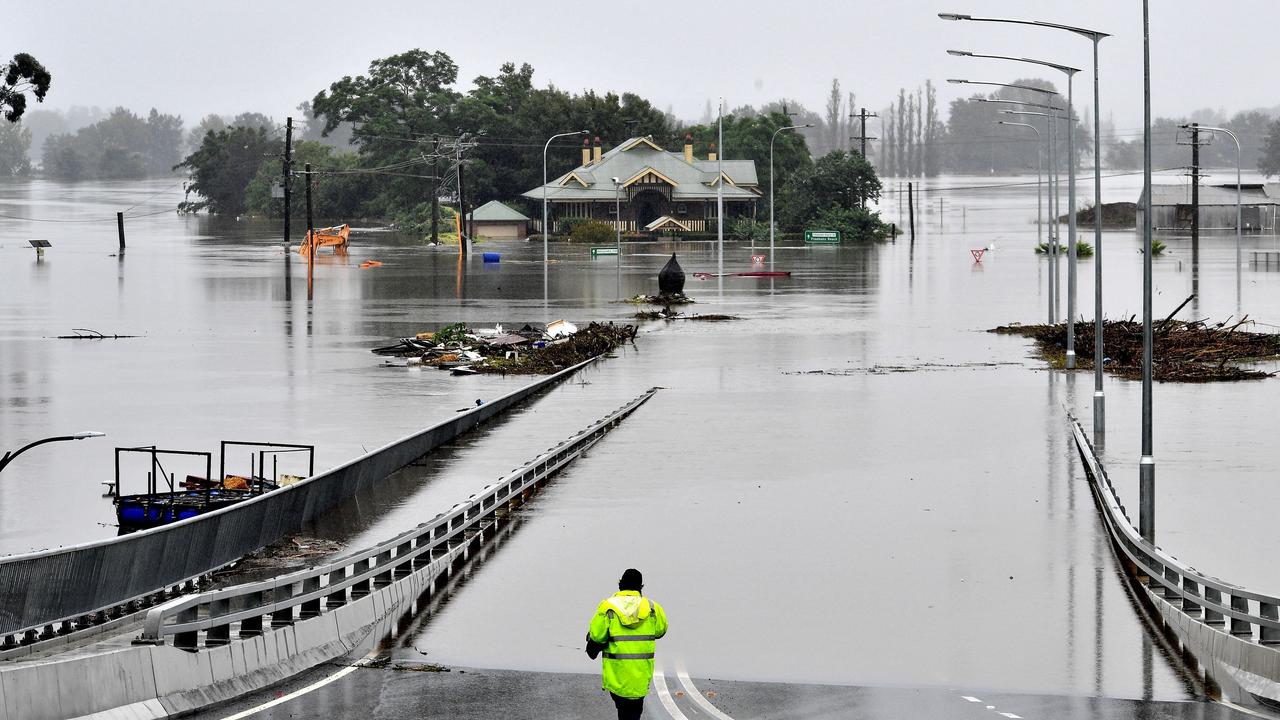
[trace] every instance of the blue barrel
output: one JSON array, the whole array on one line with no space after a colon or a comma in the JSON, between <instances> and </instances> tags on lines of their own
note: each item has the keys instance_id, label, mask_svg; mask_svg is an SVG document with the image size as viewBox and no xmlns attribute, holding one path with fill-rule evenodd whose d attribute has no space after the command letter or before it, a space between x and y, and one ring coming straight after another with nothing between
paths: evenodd
<instances>
[{"instance_id":1,"label":"blue barrel","mask_svg":"<svg viewBox=\"0 0 1280 720\"><path fill-rule=\"evenodd\" d=\"M500 253L494 252L483 252L483 263L500 263Z\"/></svg>"}]
</instances>

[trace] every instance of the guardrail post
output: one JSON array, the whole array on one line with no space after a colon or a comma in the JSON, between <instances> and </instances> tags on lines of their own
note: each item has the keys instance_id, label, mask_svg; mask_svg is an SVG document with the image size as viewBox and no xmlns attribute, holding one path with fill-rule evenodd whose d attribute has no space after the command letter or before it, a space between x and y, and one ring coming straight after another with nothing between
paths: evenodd
<instances>
[{"instance_id":1,"label":"guardrail post","mask_svg":"<svg viewBox=\"0 0 1280 720\"><path fill-rule=\"evenodd\" d=\"M305 618L315 617L321 614L321 599L318 597L314 599L305 601L300 605L299 618ZM302 587L301 594L308 594L320 590L321 584L319 575L306 578L302 581Z\"/></svg>"},{"instance_id":2,"label":"guardrail post","mask_svg":"<svg viewBox=\"0 0 1280 720\"><path fill-rule=\"evenodd\" d=\"M1207 604L1204 610L1204 622L1209 625L1218 626L1224 625L1224 617L1219 611L1212 609ZM1221 593L1215 588L1207 586L1204 589L1204 595L1206 602L1221 605L1222 601Z\"/></svg>"},{"instance_id":3,"label":"guardrail post","mask_svg":"<svg viewBox=\"0 0 1280 720\"><path fill-rule=\"evenodd\" d=\"M377 590L392 584L392 573L389 568L391 557L391 550L385 550L376 556L376 567L378 571L374 578L373 587Z\"/></svg>"},{"instance_id":4,"label":"guardrail post","mask_svg":"<svg viewBox=\"0 0 1280 720\"><path fill-rule=\"evenodd\" d=\"M1230 621L1230 633L1235 636L1247 637L1251 638L1253 634L1252 625L1248 621L1232 617ZM1231 608L1235 611L1242 614L1248 614L1250 610L1247 598L1233 595L1231 599Z\"/></svg>"},{"instance_id":5,"label":"guardrail post","mask_svg":"<svg viewBox=\"0 0 1280 720\"><path fill-rule=\"evenodd\" d=\"M1173 568L1167 566L1163 568L1164 579L1170 584L1161 586L1164 591L1164 597L1172 602L1180 596L1176 588L1180 585L1181 577L1177 571Z\"/></svg>"},{"instance_id":6,"label":"guardrail post","mask_svg":"<svg viewBox=\"0 0 1280 720\"><path fill-rule=\"evenodd\" d=\"M392 574L394 579L397 579L405 577L412 573L413 569L412 561L399 562L394 569ZM410 554L413 548L413 543L410 539L396 547L396 556L397 560L401 560Z\"/></svg>"},{"instance_id":7,"label":"guardrail post","mask_svg":"<svg viewBox=\"0 0 1280 720\"><path fill-rule=\"evenodd\" d=\"M230 640L230 623L224 623L211 626L207 631L205 642L206 647L213 647L228 644ZM229 599L222 599L209 602L209 618L211 619L229 614L231 604Z\"/></svg>"},{"instance_id":8,"label":"guardrail post","mask_svg":"<svg viewBox=\"0 0 1280 720\"><path fill-rule=\"evenodd\" d=\"M325 601L327 607L337 607L347 604L347 588L343 587L326 596ZM329 587L342 583L347 577L347 568L344 567L328 574Z\"/></svg>"},{"instance_id":9,"label":"guardrail post","mask_svg":"<svg viewBox=\"0 0 1280 720\"><path fill-rule=\"evenodd\" d=\"M189 650L193 651L198 649L198 631L188 631L174 634L173 646L180 649ZM180 624L198 621L199 613L199 605L194 605L178 612L175 619L176 623Z\"/></svg>"},{"instance_id":10,"label":"guardrail post","mask_svg":"<svg viewBox=\"0 0 1280 720\"><path fill-rule=\"evenodd\" d=\"M1260 634L1259 643L1268 645L1280 644L1280 630L1262 625L1260 625ZM1269 620L1280 621L1280 611L1276 604L1268 603L1259 603L1261 618Z\"/></svg>"},{"instance_id":11,"label":"guardrail post","mask_svg":"<svg viewBox=\"0 0 1280 720\"><path fill-rule=\"evenodd\" d=\"M352 585L350 594L352 601L367 596L370 592L370 583L369 578L365 577ZM357 561L353 564L351 574L354 576L364 575L369 570L370 566L368 558Z\"/></svg>"},{"instance_id":12,"label":"guardrail post","mask_svg":"<svg viewBox=\"0 0 1280 720\"><path fill-rule=\"evenodd\" d=\"M294 621L294 606L288 605L272 612L271 624L273 628L292 625ZM293 583L278 586L272 590L272 604L286 603L294 597Z\"/></svg>"},{"instance_id":13,"label":"guardrail post","mask_svg":"<svg viewBox=\"0 0 1280 720\"><path fill-rule=\"evenodd\" d=\"M258 616L247 618L241 621L239 632L239 636L242 638L252 637L261 635L263 631L263 615L256 615ZM263 593L259 591L247 595L244 599L244 608L260 607L263 603L264 597Z\"/></svg>"},{"instance_id":14,"label":"guardrail post","mask_svg":"<svg viewBox=\"0 0 1280 720\"><path fill-rule=\"evenodd\" d=\"M1182 582L1183 593L1181 607L1182 611L1186 614L1193 617L1199 617L1202 607L1192 599L1199 596L1198 585L1192 578L1183 576Z\"/></svg>"}]
</instances>

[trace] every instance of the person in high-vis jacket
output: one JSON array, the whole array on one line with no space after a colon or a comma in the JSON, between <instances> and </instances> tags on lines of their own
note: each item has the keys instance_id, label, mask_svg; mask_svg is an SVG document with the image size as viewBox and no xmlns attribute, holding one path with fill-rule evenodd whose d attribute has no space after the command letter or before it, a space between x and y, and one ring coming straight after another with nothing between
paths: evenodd
<instances>
[{"instance_id":1,"label":"person in high-vis jacket","mask_svg":"<svg viewBox=\"0 0 1280 720\"><path fill-rule=\"evenodd\" d=\"M602 688L610 693L617 709L619 720L639 720L643 711L643 701L648 692L654 669L656 640L664 636L668 626L664 610L659 604L641 595L642 575L637 569L626 569L618 583L619 591L600 603L591 621L587 639L589 656L594 657L593 651L602 650Z\"/></svg>"}]
</instances>

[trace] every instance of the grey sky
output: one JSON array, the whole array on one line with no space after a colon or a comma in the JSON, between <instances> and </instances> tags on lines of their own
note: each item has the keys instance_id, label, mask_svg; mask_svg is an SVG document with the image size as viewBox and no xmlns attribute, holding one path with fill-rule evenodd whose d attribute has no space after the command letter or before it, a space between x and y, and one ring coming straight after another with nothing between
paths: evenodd
<instances>
[{"instance_id":1,"label":"grey sky","mask_svg":"<svg viewBox=\"0 0 1280 720\"><path fill-rule=\"evenodd\" d=\"M938 20L937 11L1037 19L1089 26L1115 35L1102 43L1103 103L1121 130L1135 127L1141 119L1141 2L1137 0L1081 0L1072 4L1039 0L947 0L687 2L645 6L632 3L503 1L499 2L290 2L230 0L196 3L131 0L104 2L45 1L9 4L0 31L0 52L30 51L49 67L55 79L47 106L99 105L180 112L191 126L204 113L265 112L279 118L341 76L362 73L371 59L417 47L448 52L458 63L462 81L494 72L503 61L530 62L538 84L553 83L568 90L634 91L685 119L698 119L708 99L722 94L730 106L791 96L820 113L833 76L868 109L883 108L903 85L911 89L931 77L945 104L963 91L942 81L952 76L1005 82L1034 73L1033 66L946 56L947 47L996 54L1031 56L1089 69L1091 44L1083 38L1051 30ZM1229 111L1280 104L1280 91L1270 79L1279 53L1266 37L1280 24L1280 1L1234 0L1216 4L1186 0L1153 0L1153 103L1158 116L1205 107ZM1088 76L1077 78L1078 105L1091 105Z\"/></svg>"}]
</instances>

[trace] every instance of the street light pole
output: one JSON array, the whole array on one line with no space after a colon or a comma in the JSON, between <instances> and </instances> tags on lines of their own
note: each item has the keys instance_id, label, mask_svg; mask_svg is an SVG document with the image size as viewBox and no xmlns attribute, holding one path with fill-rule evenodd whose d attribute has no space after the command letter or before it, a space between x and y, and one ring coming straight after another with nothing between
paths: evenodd
<instances>
[{"instance_id":1,"label":"street light pole","mask_svg":"<svg viewBox=\"0 0 1280 720\"><path fill-rule=\"evenodd\" d=\"M1080 69L1037 59L974 53L968 51L948 50L948 54L964 57L1005 60L1038 65L1059 70L1067 76L1068 88L1067 115L1068 149L1068 233L1068 297L1066 365L1067 369L1075 369L1075 337L1074 328L1076 273L1076 217L1075 192L1074 121L1073 101L1072 92L1074 75ZM943 14L944 19L964 19L968 16L952 16ZM1053 221L1056 225L1058 216L1054 215Z\"/></svg>"},{"instance_id":2,"label":"street light pole","mask_svg":"<svg viewBox=\"0 0 1280 720\"><path fill-rule=\"evenodd\" d=\"M774 208L774 141L779 133L786 130L813 127L812 123L799 125L793 125L779 128L771 135L769 154L770 192L769 202L770 206L770 239L769 270L774 271L775 231Z\"/></svg>"},{"instance_id":3,"label":"street light pole","mask_svg":"<svg viewBox=\"0 0 1280 720\"><path fill-rule=\"evenodd\" d=\"M620 195L621 183L619 177L613 177L612 180L615 187L615 217L616 239L617 250L616 257L616 278L617 286L616 295L621 300L620 277L621 249L621 229L622 219L620 213Z\"/></svg>"},{"instance_id":4,"label":"street light pole","mask_svg":"<svg viewBox=\"0 0 1280 720\"><path fill-rule=\"evenodd\" d=\"M1241 317L1242 292L1241 288L1242 282L1241 270L1242 252L1242 214L1241 161L1242 155L1241 146L1238 136L1227 128L1206 126L1200 125L1197 129L1201 131L1220 132L1229 136L1236 145L1237 155L1237 183L1236 204L1237 216L1235 253L1237 302L1237 316ZM1183 128L1190 127L1184 124Z\"/></svg>"},{"instance_id":5,"label":"street light pole","mask_svg":"<svg viewBox=\"0 0 1280 720\"><path fill-rule=\"evenodd\" d=\"M723 143L723 98L719 98L718 115L717 167L718 177L716 182L717 190L717 245L718 251L717 258L718 262L717 269L718 286L723 291L723 275L724 271L723 254L724 250L723 243L723 193L724 179L722 167L724 150Z\"/></svg>"},{"instance_id":6,"label":"street light pole","mask_svg":"<svg viewBox=\"0 0 1280 720\"><path fill-rule=\"evenodd\" d=\"M544 291L544 308L548 301L548 264L549 260L548 253L549 244L548 235L548 209L547 186L547 155L550 144L558 138L572 136L590 134L585 130L555 134L549 138L544 146L543 157L543 183L542 187L543 223L543 257Z\"/></svg>"},{"instance_id":7,"label":"street light pole","mask_svg":"<svg viewBox=\"0 0 1280 720\"><path fill-rule=\"evenodd\" d=\"M1143 225L1143 330L1141 451L1139 473L1139 531L1142 538L1153 545L1155 541L1155 469L1152 422L1153 406L1152 383L1153 346L1152 313L1152 235L1153 229L1152 206L1152 147L1150 71L1149 0L1143 0L1143 40L1144 166L1143 170L1145 206Z\"/></svg>"},{"instance_id":8,"label":"street light pole","mask_svg":"<svg viewBox=\"0 0 1280 720\"><path fill-rule=\"evenodd\" d=\"M1057 163L1057 122L1061 117L1052 112L1040 112L1007 110L1000 113L1013 116L1037 116L1046 118L1048 129L1049 164L1048 183L1048 203L1051 220L1049 224L1047 255L1049 261L1048 324L1056 325L1061 282L1058 263L1060 239L1057 219L1059 215L1059 190L1060 184ZM1049 111L1061 110L1050 106Z\"/></svg>"},{"instance_id":9,"label":"street light pole","mask_svg":"<svg viewBox=\"0 0 1280 720\"><path fill-rule=\"evenodd\" d=\"M1038 128L1034 124L1003 121L994 121L998 125L1026 127L1032 130L1037 136L1037 237L1039 244L1044 244L1043 231L1043 207L1042 203L1043 165L1044 158L1043 145L1041 141L1042 135Z\"/></svg>"},{"instance_id":10,"label":"street light pole","mask_svg":"<svg viewBox=\"0 0 1280 720\"><path fill-rule=\"evenodd\" d=\"M1027 25L1067 31L1090 39L1093 44L1094 138L1094 234L1095 304L1094 363L1094 425L1095 437L1100 436L1105 430L1105 398L1103 390L1104 330L1102 296L1102 237L1101 162L1099 60L1098 51L1100 41L1111 35L1099 31L1063 24L1002 18L978 17L965 14L940 13L939 17L946 20L988 22ZM1075 157L1072 153L1072 179L1074 182Z\"/></svg>"},{"instance_id":11,"label":"street light pole","mask_svg":"<svg viewBox=\"0 0 1280 720\"><path fill-rule=\"evenodd\" d=\"M51 437L38 440L30 443L12 452L7 452L2 456L0 456L0 472L19 455L28 450L37 446L48 443L61 441L80 440L88 438L105 436L105 433L97 431L83 431L72 435Z\"/></svg>"}]
</instances>

